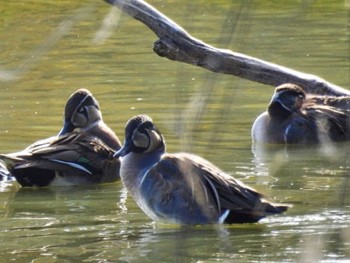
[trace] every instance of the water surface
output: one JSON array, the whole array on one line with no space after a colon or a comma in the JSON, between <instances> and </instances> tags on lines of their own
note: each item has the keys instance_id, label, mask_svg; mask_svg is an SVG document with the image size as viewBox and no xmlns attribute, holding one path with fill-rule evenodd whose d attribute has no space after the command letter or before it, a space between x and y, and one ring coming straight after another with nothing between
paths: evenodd
<instances>
[{"instance_id":1,"label":"water surface","mask_svg":"<svg viewBox=\"0 0 350 263\"><path fill-rule=\"evenodd\" d=\"M109 124L123 140L124 123L132 116L141 113L150 114L164 135L170 152L188 151L201 155L240 180L264 193L274 201L290 203L294 206L285 214L268 218L256 224L186 228L172 225L158 225L147 218L127 195L120 182L96 186L82 187L35 189L20 188L16 182L0 182L0 262L259 262L333 262L350 260L350 185L349 144L310 149L252 146L250 131L252 121L266 108L274 88L233 77L212 73L200 68L160 58L151 51L156 36L142 24L101 1L44 1L34 0L21 3L3 2L1 6L0 40L0 125L1 153L16 151L39 139L53 135L61 129L63 108L67 97L79 87L88 88L100 102L105 122ZM349 33L349 2L325 0L315 1L182 1L150 1L155 7L178 23L194 36L216 47L226 48L304 72L314 74L350 90Z\"/></svg>"}]
</instances>

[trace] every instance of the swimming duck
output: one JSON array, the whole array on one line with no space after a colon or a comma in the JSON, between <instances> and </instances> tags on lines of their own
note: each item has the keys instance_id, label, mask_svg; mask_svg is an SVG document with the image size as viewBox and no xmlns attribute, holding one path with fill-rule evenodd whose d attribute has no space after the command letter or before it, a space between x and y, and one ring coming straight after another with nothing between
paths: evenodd
<instances>
[{"instance_id":1,"label":"swimming duck","mask_svg":"<svg viewBox=\"0 0 350 263\"><path fill-rule=\"evenodd\" d=\"M120 174L123 184L139 206L150 218L156 221L162 221L184 225L210 224L217 223L247 223L256 222L266 216L283 212L287 210L288 206L271 203L264 199L263 195L230 176L208 161L196 155L187 153L169 154L166 151L164 138L154 124L151 118L146 115L138 115L128 121L125 130L125 139L124 146L116 153L114 157L122 157Z\"/></svg>"},{"instance_id":2,"label":"swimming duck","mask_svg":"<svg viewBox=\"0 0 350 263\"><path fill-rule=\"evenodd\" d=\"M349 116L350 110L350 97L340 97L324 96L312 94L306 94L300 86L288 83L277 87L266 112L262 113L255 121L252 127L252 139L257 142L273 143L278 144L316 144L324 142L336 142L350 140L349 128L350 122Z\"/></svg>"},{"instance_id":3,"label":"swimming duck","mask_svg":"<svg viewBox=\"0 0 350 263\"><path fill-rule=\"evenodd\" d=\"M23 187L52 185L57 186L88 184L92 184L115 181L119 179L119 173L120 161L112 157L114 149L119 149L121 145L120 141L111 129L104 123L98 102L88 90L84 89L79 89L69 97L65 106L63 127L57 136L52 137L38 141L29 146L22 151L13 153L0 155L0 157L6 164L10 172Z\"/></svg>"}]
</instances>

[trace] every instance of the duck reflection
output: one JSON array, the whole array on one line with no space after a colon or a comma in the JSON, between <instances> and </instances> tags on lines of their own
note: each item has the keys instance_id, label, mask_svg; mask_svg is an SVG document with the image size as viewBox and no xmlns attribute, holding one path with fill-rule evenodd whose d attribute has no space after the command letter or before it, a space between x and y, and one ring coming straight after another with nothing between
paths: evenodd
<instances>
[{"instance_id":1,"label":"duck reflection","mask_svg":"<svg viewBox=\"0 0 350 263\"><path fill-rule=\"evenodd\" d=\"M333 144L325 146L291 145L271 145L260 143L253 143L252 148L253 155L254 173L257 179L262 176L271 186L280 190L285 190L284 194L289 201L295 204L300 202L304 204L310 203L322 205L330 203L340 207L349 204L350 198L350 194L348 186L350 182L350 175L349 177L350 166L348 158L349 154L349 143L337 144ZM308 195L300 195L300 190L308 192ZM319 195L324 195L320 200Z\"/></svg>"},{"instance_id":2,"label":"duck reflection","mask_svg":"<svg viewBox=\"0 0 350 263\"><path fill-rule=\"evenodd\" d=\"M23 216L31 217L41 222L54 220L56 222L63 222L67 219L73 219L79 224L77 215L87 215L86 220L90 217L99 217L104 215L108 215L111 211L120 211L124 214L123 199L115 200L115 195L123 191L121 183L117 182L113 184L85 185L78 186L56 187L28 188L22 188L13 182L9 189L10 195L6 202L6 208L4 212L6 217L15 218L20 218ZM112 202L105 201L112 198ZM30 225L34 222L26 222Z\"/></svg>"},{"instance_id":3,"label":"duck reflection","mask_svg":"<svg viewBox=\"0 0 350 263\"><path fill-rule=\"evenodd\" d=\"M122 251L123 255L118 258L118 261L129 262L196 262L204 257L208 260L208 255L212 255L215 260L225 261L230 259L230 257L237 256L243 252L239 249L245 248L244 242L245 238L249 239L254 236L256 241L264 239L264 233L269 232L263 225L242 225L238 227L229 227L222 225L210 225L195 227L168 225L163 225L163 227L153 227L150 225L144 227L136 233L127 236L125 242L131 245ZM259 243L258 241L253 246Z\"/></svg>"}]
</instances>

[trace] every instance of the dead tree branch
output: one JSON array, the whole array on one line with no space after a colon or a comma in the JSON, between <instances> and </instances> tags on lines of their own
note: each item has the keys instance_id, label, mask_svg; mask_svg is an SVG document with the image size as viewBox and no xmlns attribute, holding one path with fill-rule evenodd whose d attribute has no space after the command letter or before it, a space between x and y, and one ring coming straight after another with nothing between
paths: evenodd
<instances>
[{"instance_id":1,"label":"dead tree branch","mask_svg":"<svg viewBox=\"0 0 350 263\"><path fill-rule=\"evenodd\" d=\"M104 0L112 5L116 6L126 13L148 26L159 38L154 44L153 51L160 56L173 60L178 61L205 68L213 72L233 75L238 77L268 85L276 86L288 82L300 85L309 93L324 94L340 96L345 95L350 95L350 91L328 82L314 75L307 74L290 69L252 57L248 56L228 50L216 48L205 43L193 37L173 21L145 2L141 0Z\"/></svg>"}]
</instances>

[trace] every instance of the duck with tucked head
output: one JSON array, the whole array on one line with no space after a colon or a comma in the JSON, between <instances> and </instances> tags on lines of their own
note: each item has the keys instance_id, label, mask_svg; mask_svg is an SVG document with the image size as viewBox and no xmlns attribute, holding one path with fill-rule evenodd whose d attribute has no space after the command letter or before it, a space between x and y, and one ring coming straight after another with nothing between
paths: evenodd
<instances>
[{"instance_id":1,"label":"duck with tucked head","mask_svg":"<svg viewBox=\"0 0 350 263\"><path fill-rule=\"evenodd\" d=\"M86 89L80 89L75 92L69 97L65 106L64 113L64 120L63 127L58 135L63 135L75 131L84 132L94 136L102 140L105 144L114 149L118 149L121 148L121 143L119 139L110 127L103 121L102 114L100 107L98 102L91 92Z\"/></svg>"},{"instance_id":2,"label":"duck with tucked head","mask_svg":"<svg viewBox=\"0 0 350 263\"><path fill-rule=\"evenodd\" d=\"M8 154L2 154L0 157L6 164L10 172L23 187L38 186L49 186L83 185L117 181L119 177L120 160L113 158L114 149L120 149L121 144L118 138L110 128L104 123L98 102L88 90L84 89L80 89L71 95L66 104L64 114L64 124L62 129L57 136L52 137L38 141L28 147L22 151Z\"/></svg>"},{"instance_id":3,"label":"duck with tucked head","mask_svg":"<svg viewBox=\"0 0 350 263\"><path fill-rule=\"evenodd\" d=\"M350 125L350 97L340 97L324 96L312 94L306 94L300 86L288 83L277 87L266 112L262 113L255 121L252 127L252 139L256 142L260 142L276 144L318 144L324 142L335 142L346 141L350 139L350 135L349 131Z\"/></svg>"},{"instance_id":4,"label":"duck with tucked head","mask_svg":"<svg viewBox=\"0 0 350 263\"><path fill-rule=\"evenodd\" d=\"M170 154L166 153L164 138L154 124L148 115L138 115L128 121L125 130L125 144L114 156L122 157L120 175L124 185L141 209L153 220L188 225L223 223L247 223L256 222L266 216L286 211L288 206L271 203L264 199L263 195L228 175L206 160L196 155L186 153Z\"/></svg>"}]
</instances>

